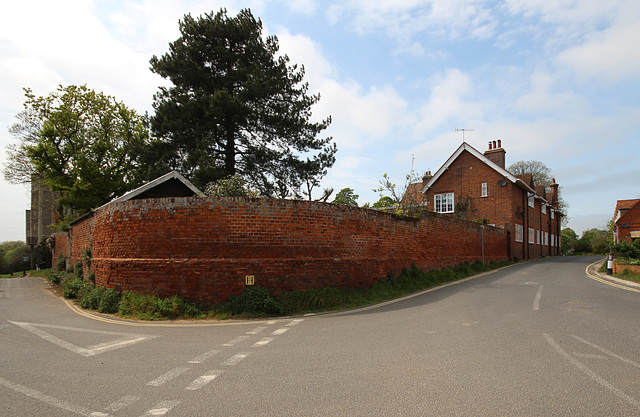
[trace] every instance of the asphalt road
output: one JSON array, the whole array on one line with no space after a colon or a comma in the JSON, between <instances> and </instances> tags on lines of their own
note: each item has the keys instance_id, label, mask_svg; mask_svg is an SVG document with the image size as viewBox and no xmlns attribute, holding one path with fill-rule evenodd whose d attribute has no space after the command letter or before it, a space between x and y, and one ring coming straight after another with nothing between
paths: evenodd
<instances>
[{"instance_id":1,"label":"asphalt road","mask_svg":"<svg viewBox=\"0 0 640 417\"><path fill-rule=\"evenodd\" d=\"M272 320L196 324L127 322L83 314L50 293L39 278L0 279L0 416L469 416L640 416L640 293L591 279L585 268L598 258L558 257L518 265L391 303L346 312Z\"/></svg>"}]
</instances>

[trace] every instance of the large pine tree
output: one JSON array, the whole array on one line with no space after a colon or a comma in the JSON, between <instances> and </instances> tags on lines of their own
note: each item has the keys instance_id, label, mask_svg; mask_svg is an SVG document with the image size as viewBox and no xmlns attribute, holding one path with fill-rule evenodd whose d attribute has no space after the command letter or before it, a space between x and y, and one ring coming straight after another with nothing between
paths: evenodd
<instances>
[{"instance_id":1,"label":"large pine tree","mask_svg":"<svg viewBox=\"0 0 640 417\"><path fill-rule=\"evenodd\" d=\"M319 95L308 95L308 84L303 82L304 68L290 65L287 55L277 55L279 47L276 36L262 37L262 22L254 18L250 10L243 10L232 18L223 10L195 18L187 14L180 22L181 36L169 45L169 52L159 58L154 55L150 62L152 71L171 81L172 87L161 87L154 97L155 114L152 118L152 129L158 140L154 142L149 156L153 161L154 175L168 169L178 169L189 177L197 186L205 187L209 182L239 174L264 195L283 197L300 194L302 185L316 182L335 161L336 147L331 137L317 138L331 123L330 117L316 123L311 122L311 108L319 99Z\"/></svg>"}]
</instances>

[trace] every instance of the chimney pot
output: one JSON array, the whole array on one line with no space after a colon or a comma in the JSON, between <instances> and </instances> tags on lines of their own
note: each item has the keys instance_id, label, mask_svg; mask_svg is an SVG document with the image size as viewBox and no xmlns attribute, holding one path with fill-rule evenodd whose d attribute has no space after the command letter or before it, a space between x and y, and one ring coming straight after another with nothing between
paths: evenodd
<instances>
[{"instance_id":1,"label":"chimney pot","mask_svg":"<svg viewBox=\"0 0 640 417\"><path fill-rule=\"evenodd\" d=\"M494 149L497 149L496 142L494 139L493 144Z\"/></svg>"},{"instance_id":2,"label":"chimney pot","mask_svg":"<svg viewBox=\"0 0 640 417\"><path fill-rule=\"evenodd\" d=\"M489 142L488 145L489 143L489 148L487 149L492 150L492 143L490 140Z\"/></svg>"},{"instance_id":3,"label":"chimney pot","mask_svg":"<svg viewBox=\"0 0 640 417\"><path fill-rule=\"evenodd\" d=\"M498 139L497 144L498 144L498 148L499 148L503 147L501 145L501 141L502 140Z\"/></svg>"}]
</instances>

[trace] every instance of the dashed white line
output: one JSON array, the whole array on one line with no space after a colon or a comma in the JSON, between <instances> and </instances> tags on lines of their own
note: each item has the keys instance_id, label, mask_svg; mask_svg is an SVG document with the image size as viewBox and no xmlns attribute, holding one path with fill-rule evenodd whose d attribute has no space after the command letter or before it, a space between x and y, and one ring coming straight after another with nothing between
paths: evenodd
<instances>
[{"instance_id":1,"label":"dashed white line","mask_svg":"<svg viewBox=\"0 0 640 417\"><path fill-rule=\"evenodd\" d=\"M239 336L232 340L224 344L222 345L226 347L231 347L249 338L249 336L246 336L242 335L244 336Z\"/></svg>"},{"instance_id":2,"label":"dashed white line","mask_svg":"<svg viewBox=\"0 0 640 417\"><path fill-rule=\"evenodd\" d=\"M225 371L221 370L213 370L206 374L201 376L195 380L184 389L189 390L196 390L200 389L215 379L219 376Z\"/></svg>"},{"instance_id":3,"label":"dashed white line","mask_svg":"<svg viewBox=\"0 0 640 417\"><path fill-rule=\"evenodd\" d=\"M249 353L242 352L233 356L222 363L222 365L231 366L235 365L243 360L247 357L248 357Z\"/></svg>"},{"instance_id":4,"label":"dashed white line","mask_svg":"<svg viewBox=\"0 0 640 417\"><path fill-rule=\"evenodd\" d=\"M286 326L290 327L298 324L303 321L305 320L303 319L296 319L294 320L293 320L289 323Z\"/></svg>"},{"instance_id":5,"label":"dashed white line","mask_svg":"<svg viewBox=\"0 0 640 417\"><path fill-rule=\"evenodd\" d=\"M106 407L105 409L111 411L117 411L121 409L125 408L131 405L140 399L140 397L132 396L125 396L111 404Z\"/></svg>"},{"instance_id":6,"label":"dashed white line","mask_svg":"<svg viewBox=\"0 0 640 417\"><path fill-rule=\"evenodd\" d=\"M191 368L185 367L176 367L162 375L146 384L148 385L153 386L160 386L182 374L188 371Z\"/></svg>"},{"instance_id":7,"label":"dashed white line","mask_svg":"<svg viewBox=\"0 0 640 417\"><path fill-rule=\"evenodd\" d=\"M275 339L272 337L266 337L261 340L253 344L252 347L261 347L267 344L273 340Z\"/></svg>"},{"instance_id":8,"label":"dashed white line","mask_svg":"<svg viewBox=\"0 0 640 417\"><path fill-rule=\"evenodd\" d=\"M247 334L251 335L255 335L263 331L268 328L265 326L259 326L261 327L256 327L256 328L246 333Z\"/></svg>"},{"instance_id":9,"label":"dashed white line","mask_svg":"<svg viewBox=\"0 0 640 417\"><path fill-rule=\"evenodd\" d=\"M180 401L172 400L174 401L162 401L155 405L153 409L148 410L143 416L161 416L167 414L169 411L180 403Z\"/></svg>"},{"instance_id":10,"label":"dashed white line","mask_svg":"<svg viewBox=\"0 0 640 417\"><path fill-rule=\"evenodd\" d=\"M544 286L542 285L540 285L535 297L533 305L533 309L534 311L538 311L539 309L540 300L541 296Z\"/></svg>"},{"instance_id":11,"label":"dashed white line","mask_svg":"<svg viewBox=\"0 0 640 417\"><path fill-rule=\"evenodd\" d=\"M276 329L273 333L272 331L272 335L281 335L288 331L290 329L286 328L281 328L277 330Z\"/></svg>"},{"instance_id":12,"label":"dashed white line","mask_svg":"<svg viewBox=\"0 0 640 417\"><path fill-rule=\"evenodd\" d=\"M188 361L188 363L193 364L197 364L202 362L206 360L220 352L220 350L213 350L206 352Z\"/></svg>"}]
</instances>

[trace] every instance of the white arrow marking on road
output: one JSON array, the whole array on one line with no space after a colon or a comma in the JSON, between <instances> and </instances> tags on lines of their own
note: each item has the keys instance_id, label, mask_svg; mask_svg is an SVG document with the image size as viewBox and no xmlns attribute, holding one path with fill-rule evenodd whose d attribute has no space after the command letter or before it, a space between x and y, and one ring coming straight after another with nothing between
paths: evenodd
<instances>
[{"instance_id":1,"label":"white arrow marking on road","mask_svg":"<svg viewBox=\"0 0 640 417\"><path fill-rule=\"evenodd\" d=\"M85 357L94 356L109 351L117 349L146 340L158 337L154 335L134 334L130 333L103 331L63 326L45 324L23 323L10 321L10 323L14 324L54 344ZM41 328L46 328L96 334L121 336L112 342L107 342L83 348L71 343L40 329Z\"/></svg>"}]
</instances>

